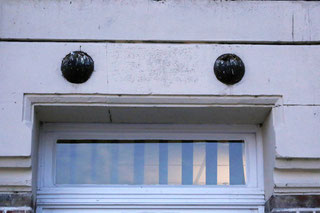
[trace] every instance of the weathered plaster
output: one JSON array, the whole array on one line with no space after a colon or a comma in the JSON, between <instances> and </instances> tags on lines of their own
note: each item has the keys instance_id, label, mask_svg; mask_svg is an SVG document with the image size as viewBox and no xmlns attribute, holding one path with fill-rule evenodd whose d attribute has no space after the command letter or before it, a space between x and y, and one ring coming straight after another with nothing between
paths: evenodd
<instances>
[{"instance_id":1,"label":"weathered plaster","mask_svg":"<svg viewBox=\"0 0 320 213\"><path fill-rule=\"evenodd\" d=\"M267 110L260 108L252 111L250 107L243 112L252 116L245 121L262 125L264 147L266 199L273 194L319 193L320 125L320 59L320 6L319 2L293 1L130 1L83 1L60 0L62 1L13 0L0 2L0 147L6 147L0 149L0 192L31 191L31 180L33 174L33 187L36 183L36 150L38 123L34 119L30 109L26 109L25 96L32 94L58 95L63 94L87 96L105 95L152 96L162 95L177 96L261 97L281 97L277 103L271 104L272 111L265 121ZM61 120L62 113L56 107L38 108L39 117L48 121L83 122L84 118L74 118L73 113L90 113L86 118L87 122L110 122L125 120L119 111L116 117L116 110L99 106L86 108L74 107L82 102L73 101L74 105L63 108L68 116ZM60 69L61 61L67 53L81 49L86 51L95 61L95 71L86 83L79 85L69 83L62 76ZM241 57L246 67L246 74L241 82L232 86L226 86L216 79L213 72L213 64L217 57L226 53L234 53ZM60 103L58 97L51 97L46 103L53 105ZM222 122L240 119L230 114ZM240 103L228 103L224 110L224 116L231 105ZM96 114L94 118L90 116L93 110ZM31 155L34 167L30 167ZM131 99L129 103L136 101Z\"/></svg>"},{"instance_id":2,"label":"weathered plaster","mask_svg":"<svg viewBox=\"0 0 320 213\"><path fill-rule=\"evenodd\" d=\"M209 0L195 1L154 1L150 0L142 1L114 1L106 1L102 0L90 1L55 0L51 1L22 1L13 0L9 1L2 1L0 5L1 23L0 38L37 39L54 39L61 40L65 39L96 40L126 40L187 41L249 41L253 42L304 41L320 41L319 23L320 5L316 2L292 1L213 1Z\"/></svg>"}]
</instances>

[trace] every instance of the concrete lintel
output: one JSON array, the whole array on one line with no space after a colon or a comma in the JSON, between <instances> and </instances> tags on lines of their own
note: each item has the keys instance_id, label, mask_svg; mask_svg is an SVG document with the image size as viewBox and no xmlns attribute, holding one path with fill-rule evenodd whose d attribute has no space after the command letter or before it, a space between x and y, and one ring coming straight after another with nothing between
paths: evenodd
<instances>
[{"instance_id":1,"label":"concrete lintel","mask_svg":"<svg viewBox=\"0 0 320 213\"><path fill-rule=\"evenodd\" d=\"M46 122L81 122L134 123L155 123L214 123L257 124L262 123L272 107L277 106L281 101L281 96L276 95L272 96L263 95L259 96L249 96L251 95L235 96L205 95L152 95L86 94L25 94L24 99L23 121L31 124L34 112L36 112L39 119ZM122 118L125 113L126 118ZM175 118L172 118L173 114Z\"/></svg>"}]
</instances>

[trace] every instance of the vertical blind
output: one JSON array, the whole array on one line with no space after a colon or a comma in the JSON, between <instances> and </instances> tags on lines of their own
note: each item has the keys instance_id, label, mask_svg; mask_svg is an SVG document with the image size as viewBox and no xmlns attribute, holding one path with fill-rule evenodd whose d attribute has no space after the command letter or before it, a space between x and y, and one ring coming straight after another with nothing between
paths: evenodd
<instances>
[{"instance_id":1,"label":"vertical blind","mask_svg":"<svg viewBox=\"0 0 320 213\"><path fill-rule=\"evenodd\" d=\"M219 141L197 140L98 140L58 140L56 146L56 155L55 180L56 184L75 184L142 185L242 185L246 183L246 169L244 141Z\"/></svg>"}]
</instances>

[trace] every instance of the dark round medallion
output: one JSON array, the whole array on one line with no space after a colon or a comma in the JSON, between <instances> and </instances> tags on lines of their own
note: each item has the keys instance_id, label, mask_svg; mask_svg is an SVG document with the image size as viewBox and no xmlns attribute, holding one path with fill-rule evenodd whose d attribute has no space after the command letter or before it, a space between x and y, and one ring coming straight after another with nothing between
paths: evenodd
<instances>
[{"instance_id":1,"label":"dark round medallion","mask_svg":"<svg viewBox=\"0 0 320 213\"><path fill-rule=\"evenodd\" d=\"M61 64L61 70L63 75L65 79L72 83L83 83L87 81L90 77L94 69L94 62L92 58L86 53L81 51L73 51L64 57Z\"/></svg>"},{"instance_id":2,"label":"dark round medallion","mask_svg":"<svg viewBox=\"0 0 320 213\"><path fill-rule=\"evenodd\" d=\"M244 64L240 58L237 55L233 54L223 54L216 59L214 66L214 72L218 80L225 84L231 85L239 82L243 77L245 72L245 68Z\"/></svg>"}]
</instances>

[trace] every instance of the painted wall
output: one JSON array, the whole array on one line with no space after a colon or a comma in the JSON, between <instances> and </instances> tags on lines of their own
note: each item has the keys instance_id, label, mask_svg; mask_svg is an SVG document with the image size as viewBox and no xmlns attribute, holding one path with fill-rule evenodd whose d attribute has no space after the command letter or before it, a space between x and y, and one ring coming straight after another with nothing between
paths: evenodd
<instances>
[{"instance_id":1,"label":"painted wall","mask_svg":"<svg viewBox=\"0 0 320 213\"><path fill-rule=\"evenodd\" d=\"M66 0L22 1L0 1L0 170L0 191L31 191L31 155L34 125L23 120L24 94L53 94L57 93L78 94L130 94L219 95L223 96L242 95L274 95L282 97L280 102L273 110L264 127L265 148L266 152L265 160L273 161L265 164L269 182L267 195L274 193L320 192L320 59L320 3L316 2L240 1L241 2L199 1L75 1ZM88 82L79 85L71 84L62 77L60 70L61 61L66 54L80 48L91 56L95 63L95 70ZM213 65L216 58L225 53L235 53L244 61L246 69L246 74L241 82L233 86L226 86L216 79L213 72Z\"/></svg>"}]
</instances>

